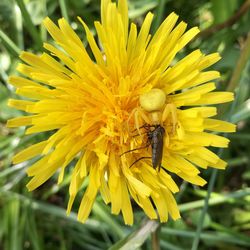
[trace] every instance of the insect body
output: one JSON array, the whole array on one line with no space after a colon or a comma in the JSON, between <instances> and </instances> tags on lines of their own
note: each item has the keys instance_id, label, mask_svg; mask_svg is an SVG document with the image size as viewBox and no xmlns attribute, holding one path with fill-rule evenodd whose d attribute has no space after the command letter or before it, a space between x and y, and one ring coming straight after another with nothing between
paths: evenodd
<instances>
[{"instance_id":1,"label":"insect body","mask_svg":"<svg viewBox=\"0 0 250 250\"><path fill-rule=\"evenodd\" d=\"M158 172L160 170L162 161L163 151L163 142L165 131L165 129L160 125L154 125L154 130L147 133L148 135L148 139L151 145L152 151L152 164L154 169L158 168Z\"/></svg>"},{"instance_id":2,"label":"insect body","mask_svg":"<svg viewBox=\"0 0 250 250\"><path fill-rule=\"evenodd\" d=\"M152 157L142 157L133 162L131 166L130 166L131 168L134 164L143 159L151 158L152 160L152 165L155 170L157 167L159 172L160 170L162 161L163 151L163 147L164 143L163 142L164 138L165 130L161 125L153 125L145 124L140 128L142 128L146 129L147 137L148 142L147 142L146 146L145 146L138 148L137 148L124 152L122 155L127 153L145 148L149 147L151 144L152 153ZM154 128L152 131L151 128Z\"/></svg>"}]
</instances>

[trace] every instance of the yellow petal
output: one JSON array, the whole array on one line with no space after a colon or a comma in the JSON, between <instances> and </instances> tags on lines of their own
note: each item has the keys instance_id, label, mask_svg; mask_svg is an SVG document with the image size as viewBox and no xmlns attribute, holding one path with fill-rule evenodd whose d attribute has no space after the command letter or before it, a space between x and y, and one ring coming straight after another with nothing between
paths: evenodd
<instances>
[{"instance_id":1,"label":"yellow petal","mask_svg":"<svg viewBox=\"0 0 250 250\"><path fill-rule=\"evenodd\" d=\"M203 95L202 96L199 100L190 103L187 105L207 105L223 103L229 102L233 100L234 100L234 94L230 92L210 92L212 93L207 93Z\"/></svg>"},{"instance_id":2,"label":"yellow petal","mask_svg":"<svg viewBox=\"0 0 250 250\"><path fill-rule=\"evenodd\" d=\"M79 17L78 18L79 20L82 24L85 30L87 37L88 42L94 55L96 60L99 65L105 65L105 63L103 57L103 56L95 41L94 37L90 31L88 27L83 20Z\"/></svg>"},{"instance_id":3,"label":"yellow petal","mask_svg":"<svg viewBox=\"0 0 250 250\"><path fill-rule=\"evenodd\" d=\"M206 130L207 129L212 131L227 132L235 132L236 130L236 125L233 124L228 122L214 119L205 119L203 124Z\"/></svg>"},{"instance_id":4,"label":"yellow petal","mask_svg":"<svg viewBox=\"0 0 250 250\"><path fill-rule=\"evenodd\" d=\"M42 154L43 150L47 144L49 142L46 140L32 145L18 153L13 157L13 163L16 164L25 161L34 157Z\"/></svg>"},{"instance_id":5,"label":"yellow petal","mask_svg":"<svg viewBox=\"0 0 250 250\"><path fill-rule=\"evenodd\" d=\"M32 125L32 118L36 117L34 116L22 116L20 117L14 118L7 121L7 127L16 127L23 126Z\"/></svg>"},{"instance_id":6,"label":"yellow petal","mask_svg":"<svg viewBox=\"0 0 250 250\"><path fill-rule=\"evenodd\" d=\"M52 176L61 165L63 162L63 160L61 159L52 163L48 163L47 161L47 157L45 157L30 167L27 171L27 172L29 176L34 175L34 177L30 180L28 184L26 185L29 191L31 191L35 189L40 186Z\"/></svg>"},{"instance_id":7,"label":"yellow petal","mask_svg":"<svg viewBox=\"0 0 250 250\"><path fill-rule=\"evenodd\" d=\"M34 102L22 100L9 99L8 104L8 106L13 107L16 109L26 111L28 107L30 107L34 105Z\"/></svg>"},{"instance_id":8,"label":"yellow petal","mask_svg":"<svg viewBox=\"0 0 250 250\"><path fill-rule=\"evenodd\" d=\"M121 179L121 186L122 204L122 208L121 208L124 220L126 225L132 225L133 223L133 213L131 204L130 200L126 183L124 179Z\"/></svg>"},{"instance_id":9,"label":"yellow petal","mask_svg":"<svg viewBox=\"0 0 250 250\"><path fill-rule=\"evenodd\" d=\"M14 86L17 88L28 86L33 86L40 87L41 85L35 82L19 76L10 76L9 78L9 82Z\"/></svg>"}]
</instances>

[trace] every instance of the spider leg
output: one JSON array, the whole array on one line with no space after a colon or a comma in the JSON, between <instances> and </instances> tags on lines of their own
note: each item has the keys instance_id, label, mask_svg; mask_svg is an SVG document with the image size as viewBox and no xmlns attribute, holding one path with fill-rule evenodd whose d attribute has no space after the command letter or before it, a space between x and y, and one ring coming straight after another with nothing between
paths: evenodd
<instances>
[{"instance_id":1,"label":"spider leg","mask_svg":"<svg viewBox=\"0 0 250 250\"><path fill-rule=\"evenodd\" d=\"M134 115L135 117L135 111L136 113L137 109L136 107L135 109L133 109L128 118L126 122L129 133L129 134L133 132L134 131L130 131L130 130L129 127L130 129L129 122Z\"/></svg>"},{"instance_id":2,"label":"spider leg","mask_svg":"<svg viewBox=\"0 0 250 250\"><path fill-rule=\"evenodd\" d=\"M165 146L167 146L168 148L170 140L169 135L168 133L165 133L165 138L164 142Z\"/></svg>"},{"instance_id":3,"label":"spider leg","mask_svg":"<svg viewBox=\"0 0 250 250\"><path fill-rule=\"evenodd\" d=\"M137 108L134 114L135 124L136 130L138 131L139 135L141 135L140 131L139 120L138 108Z\"/></svg>"},{"instance_id":4,"label":"spider leg","mask_svg":"<svg viewBox=\"0 0 250 250\"><path fill-rule=\"evenodd\" d=\"M135 137L143 135L148 133L148 131L145 132L140 134L136 134L131 137Z\"/></svg>"},{"instance_id":5,"label":"spider leg","mask_svg":"<svg viewBox=\"0 0 250 250\"><path fill-rule=\"evenodd\" d=\"M144 120L146 124L150 124L151 122L149 118L147 117L141 108L139 108L138 111L139 114L142 119L143 120Z\"/></svg>"},{"instance_id":6,"label":"spider leg","mask_svg":"<svg viewBox=\"0 0 250 250\"><path fill-rule=\"evenodd\" d=\"M147 129L146 128L146 124L147 126L150 122L150 120L148 118L143 112L140 108L136 108L134 114L135 125L136 129L133 131L137 130L139 135L141 135L140 129L143 128ZM139 118L141 118L145 123L144 125L140 126Z\"/></svg>"},{"instance_id":7,"label":"spider leg","mask_svg":"<svg viewBox=\"0 0 250 250\"><path fill-rule=\"evenodd\" d=\"M150 120L140 107L136 107L138 108L134 108L130 114L126 122L128 129L129 133L132 133L136 131L137 130L139 134L140 136L141 134L140 129L144 128L149 130L150 126L149 124L151 123ZM135 129L131 131L129 129L129 122L134 115L134 117ZM140 125L143 121L144 123L144 125L140 126ZM151 127L153 127L152 125Z\"/></svg>"},{"instance_id":8,"label":"spider leg","mask_svg":"<svg viewBox=\"0 0 250 250\"><path fill-rule=\"evenodd\" d=\"M173 126L173 132L175 131L177 122L177 115L176 108L174 104L167 104L164 109L162 113L162 122L166 122L165 121L171 113L171 115Z\"/></svg>"}]
</instances>

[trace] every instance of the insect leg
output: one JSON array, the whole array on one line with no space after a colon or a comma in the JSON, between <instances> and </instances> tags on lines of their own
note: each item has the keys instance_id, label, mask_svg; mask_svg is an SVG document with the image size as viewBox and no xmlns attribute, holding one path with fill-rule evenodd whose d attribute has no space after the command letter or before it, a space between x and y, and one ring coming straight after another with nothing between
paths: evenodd
<instances>
[{"instance_id":1,"label":"insect leg","mask_svg":"<svg viewBox=\"0 0 250 250\"><path fill-rule=\"evenodd\" d=\"M158 164L157 171L160 172L160 170L162 167L163 166L159 165Z\"/></svg>"},{"instance_id":2,"label":"insect leg","mask_svg":"<svg viewBox=\"0 0 250 250\"><path fill-rule=\"evenodd\" d=\"M130 165L130 168L136 163L141 160L144 159L151 159L151 157L142 157L140 158L139 158Z\"/></svg>"},{"instance_id":3,"label":"insect leg","mask_svg":"<svg viewBox=\"0 0 250 250\"><path fill-rule=\"evenodd\" d=\"M142 149L146 148L150 146L150 143L146 144L145 146L137 148L123 152L120 156L120 157L125 154L131 152Z\"/></svg>"}]
</instances>

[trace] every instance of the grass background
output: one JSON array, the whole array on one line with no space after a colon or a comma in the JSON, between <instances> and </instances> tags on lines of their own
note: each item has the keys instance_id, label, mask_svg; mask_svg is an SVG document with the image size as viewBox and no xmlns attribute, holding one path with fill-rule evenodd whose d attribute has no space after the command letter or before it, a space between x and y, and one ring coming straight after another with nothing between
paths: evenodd
<instances>
[{"instance_id":1,"label":"grass background","mask_svg":"<svg viewBox=\"0 0 250 250\"><path fill-rule=\"evenodd\" d=\"M20 111L10 109L7 105L8 98L15 97L14 90L8 83L8 75L16 74L15 68L19 60L18 55L22 49L38 53L42 51L42 41L52 40L40 24L45 16L49 16L55 21L62 16L68 20L86 45L86 39L82 28L76 20L78 15L84 18L89 27L93 28L93 20L99 20L100 0L0 0L0 7L0 250L21 250L25 249L44 250L65 250L138 249L157 249L159 244L162 249L180 250L187 249L218 249L241 250L250 248L250 191L248 187L250 180L249 158L250 152L250 130L249 126L250 108L250 25L249 0L129 0L129 17L140 26L146 12L151 11L156 14L152 29L152 34L165 17L173 11L180 15L180 19L186 21L190 27L197 26L202 30L202 34L180 53L177 59L181 58L193 50L199 48L205 53L219 51L223 59L213 67L221 72L222 76L218 83L218 89L234 91L236 95L234 103L220 107L220 116L229 121L237 123L238 132L227 136L231 138L230 148L216 152L229 163L226 171L208 170L202 172L202 176L208 180L208 185L203 188L198 188L186 183L181 184L181 192L176 196L183 218L175 222L171 221L160 226L156 221L148 221L140 210L134 205L135 217L134 227L125 226L121 217L110 215L110 208L97 198L89 220L84 225L76 221L77 204L81 198L80 194L71 214L68 218L65 212L68 196L68 185L70 181L70 169L64 181L59 187L53 178L34 192L29 193L25 186L28 181L25 171L32 161L12 166L11 159L14 154L24 148L47 137L46 133L34 135L24 136L24 128L12 129L5 128L6 120L21 115Z\"/></svg>"}]
</instances>

